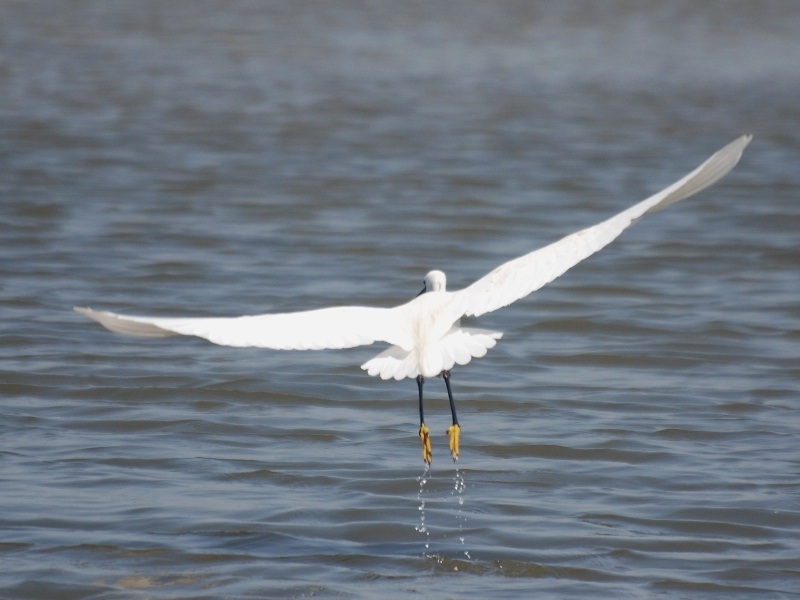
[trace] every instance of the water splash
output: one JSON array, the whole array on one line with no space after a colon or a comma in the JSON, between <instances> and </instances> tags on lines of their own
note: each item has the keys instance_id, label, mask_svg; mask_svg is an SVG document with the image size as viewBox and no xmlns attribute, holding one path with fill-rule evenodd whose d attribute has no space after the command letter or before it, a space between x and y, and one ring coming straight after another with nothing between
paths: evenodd
<instances>
[{"instance_id":1,"label":"water splash","mask_svg":"<svg viewBox=\"0 0 800 600\"><path fill-rule=\"evenodd\" d=\"M426 464L424 472L416 479L419 483L419 488L417 496L417 500L421 503L418 508L420 515L420 522L415 529L420 533L425 535L425 551L428 551L430 546L430 532L425 523L425 486L430 476L430 466Z\"/></svg>"},{"instance_id":2,"label":"water splash","mask_svg":"<svg viewBox=\"0 0 800 600\"><path fill-rule=\"evenodd\" d=\"M430 529L426 523L426 506L431 490L429 482L432 478L430 467L426 466L425 470L417 479L419 486L417 497L419 504L418 509L420 516L419 524L414 529L425 536L425 547L423 554L429 558L433 558L441 565L446 559L437 553L429 554L431 546L431 534ZM457 505L458 538L462 548L463 556L468 560L472 560L471 556L466 547L465 529L467 519L464 507L466 484L463 472L456 467L450 494L451 498L455 498ZM453 570L458 571L458 565L454 565ZM430 501L437 501L433 497Z\"/></svg>"},{"instance_id":3,"label":"water splash","mask_svg":"<svg viewBox=\"0 0 800 600\"><path fill-rule=\"evenodd\" d=\"M466 515L463 508L465 500L464 494L466 486L463 472L457 467L453 478L454 484L451 494L457 499L458 507L458 511L457 515L459 531L459 537L462 547L465 547L465 539L464 528L466 524ZM464 549L463 553L467 559L472 559L468 550Z\"/></svg>"}]
</instances>

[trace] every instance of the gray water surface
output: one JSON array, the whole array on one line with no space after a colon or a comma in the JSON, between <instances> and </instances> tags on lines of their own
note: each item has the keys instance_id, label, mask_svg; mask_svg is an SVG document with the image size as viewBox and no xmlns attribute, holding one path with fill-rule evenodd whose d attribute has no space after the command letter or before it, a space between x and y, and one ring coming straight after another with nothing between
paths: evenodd
<instances>
[{"instance_id":1,"label":"gray water surface","mask_svg":"<svg viewBox=\"0 0 800 600\"><path fill-rule=\"evenodd\" d=\"M0 568L1 598L694 598L797 597L800 586L800 102L800 5L794 2L217 2L10 2L0 5ZM436 379L426 385L435 463L427 472L420 457L415 384L371 379L357 367L382 348L297 353L225 348L192 339L139 340L115 336L70 311L73 305L156 315L238 315L356 303L388 307L410 299L431 267L446 270L452 288L463 287L506 260L616 213L683 175L724 144L745 132L756 135L738 167L724 181L689 201L644 220L607 249L524 301L474 322L506 333L488 356L452 373L462 432L461 460L454 466L447 453L448 410L444 386Z\"/></svg>"}]
</instances>

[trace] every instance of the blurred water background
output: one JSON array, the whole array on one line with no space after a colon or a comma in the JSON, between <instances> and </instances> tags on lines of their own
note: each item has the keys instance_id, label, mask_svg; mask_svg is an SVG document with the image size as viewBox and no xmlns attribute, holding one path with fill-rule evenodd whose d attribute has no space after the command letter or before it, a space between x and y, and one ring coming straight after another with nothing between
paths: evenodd
<instances>
[{"instance_id":1,"label":"blurred water background","mask_svg":"<svg viewBox=\"0 0 800 600\"><path fill-rule=\"evenodd\" d=\"M332 2L33 0L0 3L0 598L790 598L800 589L800 68L800 4L792 1ZM70 311L75 304L133 313L223 315L306 309L345 303L391 306L414 296L427 269L444 269L454 289L466 285L499 263L613 214L688 172L718 148L744 132L756 135L739 166L724 181L690 201L648 218L607 249L530 298L476 322L507 334L487 357L452 373L463 431L461 460L454 466L445 449L449 412L442 382L428 383L427 419L434 433L434 466L423 470L417 432L416 385L369 378L357 367L380 348L302 354L226 348L184 338L148 342L115 336Z\"/></svg>"}]
</instances>

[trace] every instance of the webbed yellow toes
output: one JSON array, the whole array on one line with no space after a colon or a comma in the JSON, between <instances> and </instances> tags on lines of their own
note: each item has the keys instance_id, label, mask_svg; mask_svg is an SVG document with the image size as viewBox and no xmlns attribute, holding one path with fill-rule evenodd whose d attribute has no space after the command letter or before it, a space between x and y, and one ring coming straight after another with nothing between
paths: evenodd
<instances>
[{"instance_id":1,"label":"webbed yellow toes","mask_svg":"<svg viewBox=\"0 0 800 600\"><path fill-rule=\"evenodd\" d=\"M429 433L429 428L423 423L421 423L419 431L419 436L421 440L422 446L423 459L426 464L430 465L432 461L432 450Z\"/></svg>"},{"instance_id":2,"label":"webbed yellow toes","mask_svg":"<svg viewBox=\"0 0 800 600\"><path fill-rule=\"evenodd\" d=\"M457 461L459 454L459 448L460 434L461 428L456 422L448 428L447 433L449 437L449 446L452 457L454 461Z\"/></svg>"}]
</instances>

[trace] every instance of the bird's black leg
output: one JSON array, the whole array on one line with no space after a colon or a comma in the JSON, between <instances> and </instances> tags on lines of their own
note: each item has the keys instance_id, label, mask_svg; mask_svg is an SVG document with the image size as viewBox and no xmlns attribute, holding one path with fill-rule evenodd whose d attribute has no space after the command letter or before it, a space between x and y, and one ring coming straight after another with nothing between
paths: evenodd
<instances>
[{"instance_id":1,"label":"bird's black leg","mask_svg":"<svg viewBox=\"0 0 800 600\"><path fill-rule=\"evenodd\" d=\"M420 374L416 379L418 387L419 399L419 406L420 424L424 423L423 395L423 389L424 379Z\"/></svg>"},{"instance_id":2,"label":"bird's black leg","mask_svg":"<svg viewBox=\"0 0 800 600\"><path fill-rule=\"evenodd\" d=\"M432 451L428 428L424 422L423 395L424 376L418 375L416 379L418 387L419 397L419 403L420 425L419 434L422 444L423 459L429 466L432 461Z\"/></svg>"},{"instance_id":3,"label":"bird's black leg","mask_svg":"<svg viewBox=\"0 0 800 600\"><path fill-rule=\"evenodd\" d=\"M455 405L450 383L450 371L443 371L442 376L446 384L452 417L452 425L447 431L449 438L449 445L452 457L455 462L458 459L459 453L460 427L456 413Z\"/></svg>"},{"instance_id":4,"label":"bird's black leg","mask_svg":"<svg viewBox=\"0 0 800 600\"><path fill-rule=\"evenodd\" d=\"M452 417L452 422L454 425L458 425L458 423L455 406L450 383L450 371L443 371L442 376L445 382L448 394L450 406Z\"/></svg>"}]
</instances>

